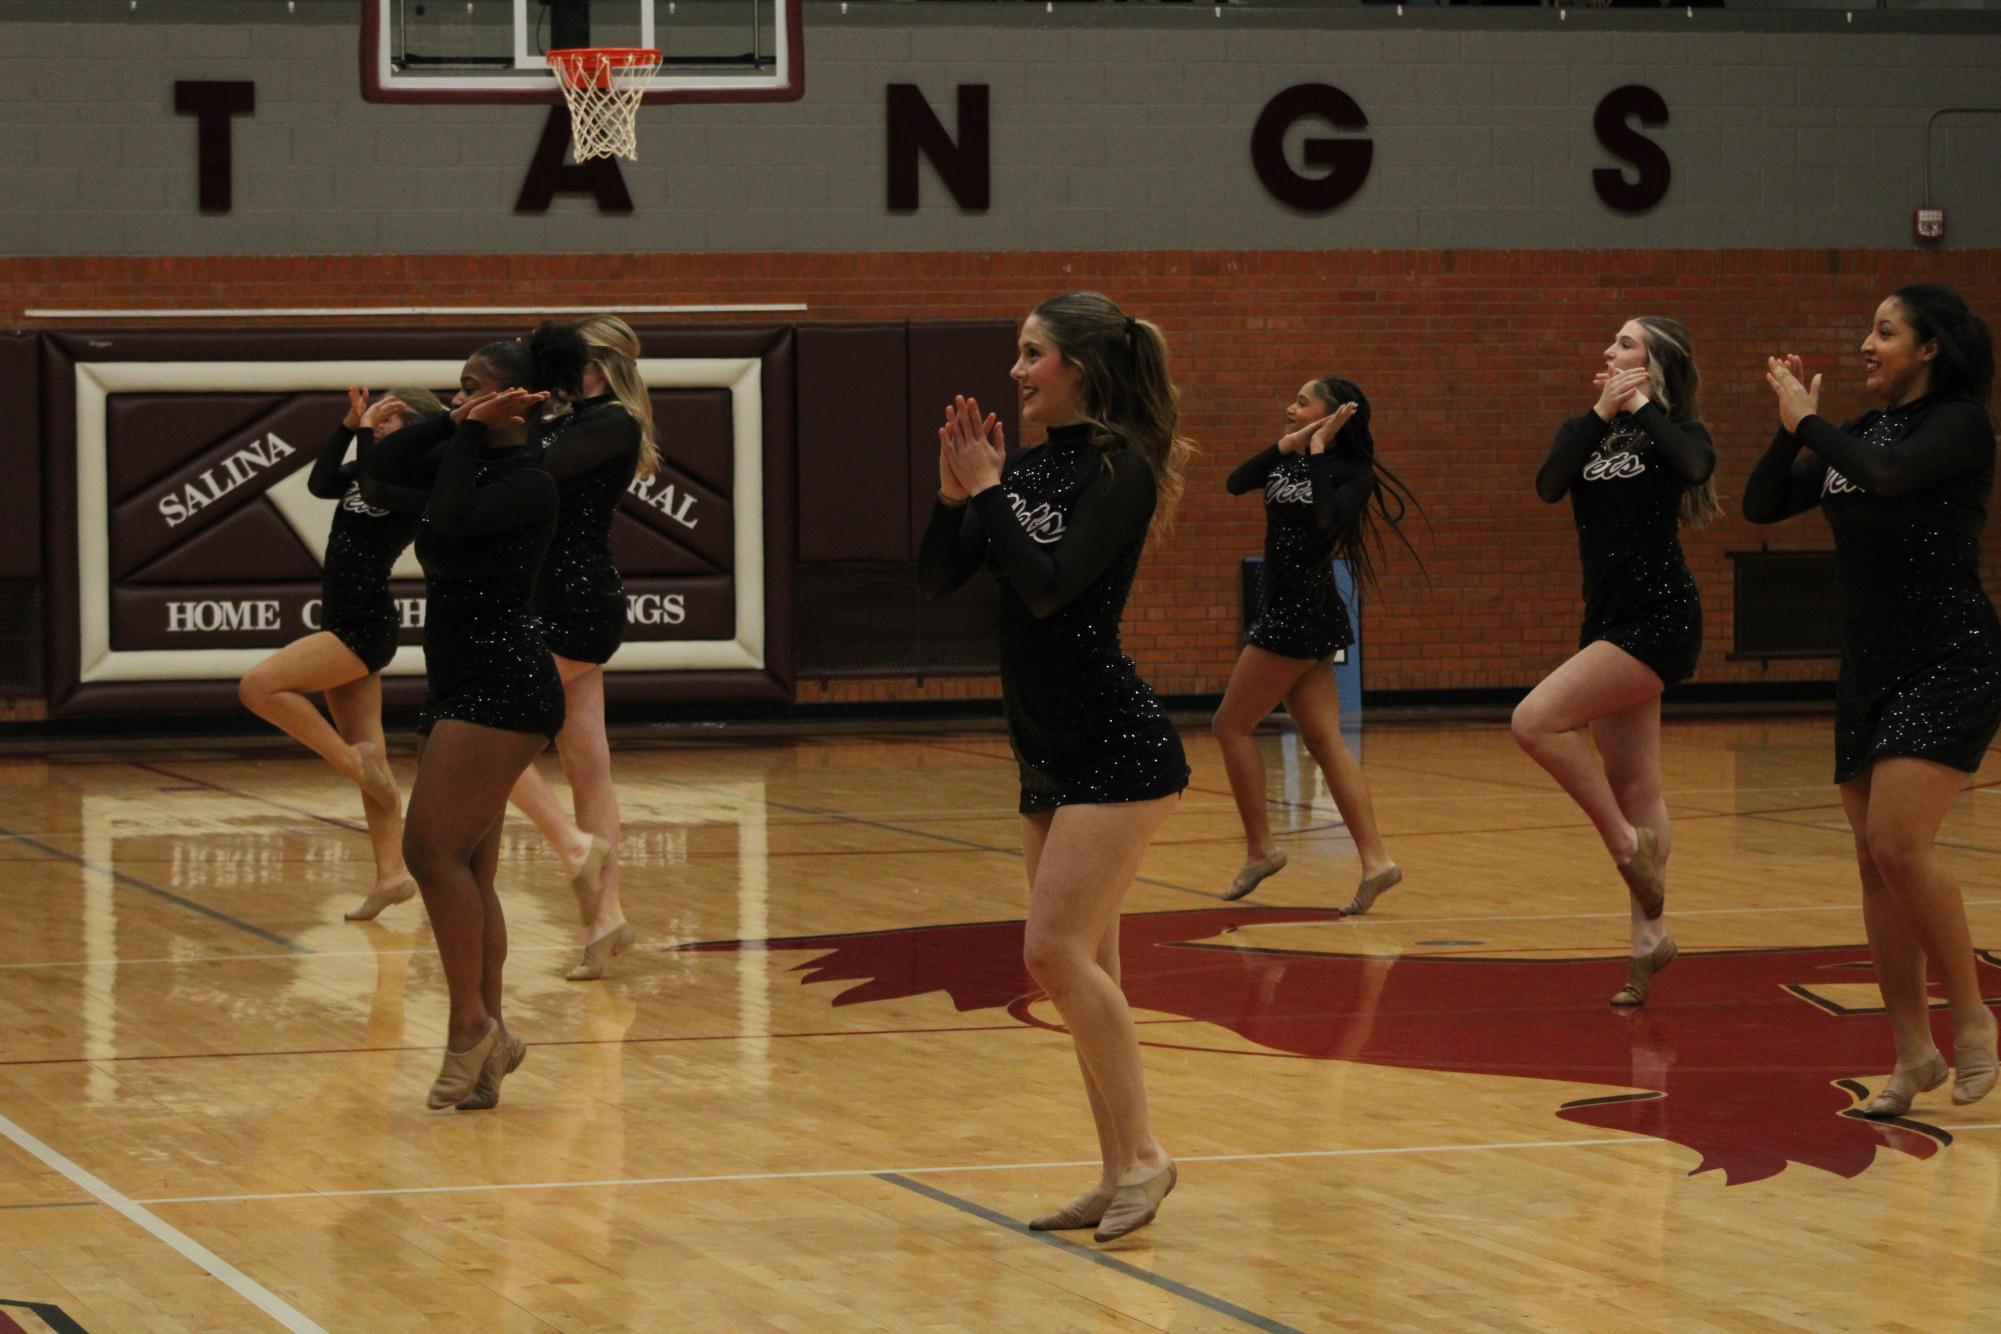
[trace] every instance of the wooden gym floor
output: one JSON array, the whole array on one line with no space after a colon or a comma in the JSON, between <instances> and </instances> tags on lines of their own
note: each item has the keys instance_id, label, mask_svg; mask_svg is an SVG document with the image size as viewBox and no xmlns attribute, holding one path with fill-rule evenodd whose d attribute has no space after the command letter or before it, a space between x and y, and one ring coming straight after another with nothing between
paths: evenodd
<instances>
[{"instance_id":1,"label":"wooden gym floor","mask_svg":"<svg viewBox=\"0 0 2001 1334\"><path fill-rule=\"evenodd\" d=\"M1684 952L1638 1015L1604 1004L1624 978L1625 894L1585 822L1495 724L1376 724L1360 740L1387 839L1409 878L1366 918L1339 920L1358 869L1333 807L1289 732L1264 738L1290 867L1242 905L1218 900L1242 852L1214 744L1190 730L1195 781L1129 896L1124 968L1144 1033L1156 1124L1183 1172L1157 1223L1114 1246L1027 1234L1020 1221L1089 1185L1095 1145L1068 1042L1019 966L1022 873L1006 740L985 729L644 733L617 743L626 901L643 943L603 984L569 984L574 911L557 862L525 823L510 822L501 878L512 934L509 1023L534 1045L495 1112L428 1114L421 1103L441 1048L442 987L419 902L363 926L340 920L370 880L358 797L299 749L244 741L109 745L0 755L0 1330L1091 1329L1787 1330L1984 1328L2001 1297L2001 1100L1955 1110L1940 1089L1895 1126L1844 1115L1892 1062L1863 943L1850 843L1829 777L1827 717L1669 721L1664 748L1675 833L1668 921ZM1960 800L1942 835L1982 946L2001 946L2001 766L1990 765Z\"/></svg>"}]
</instances>

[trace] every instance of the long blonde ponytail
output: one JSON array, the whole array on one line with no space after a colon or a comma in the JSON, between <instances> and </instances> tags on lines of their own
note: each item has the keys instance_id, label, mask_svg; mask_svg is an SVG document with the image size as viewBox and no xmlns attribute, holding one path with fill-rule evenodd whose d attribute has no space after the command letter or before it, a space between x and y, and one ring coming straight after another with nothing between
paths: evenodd
<instances>
[{"instance_id":1,"label":"long blonde ponytail","mask_svg":"<svg viewBox=\"0 0 2001 1334\"><path fill-rule=\"evenodd\" d=\"M574 326L589 347L591 361L604 376L608 387L641 429L641 444L636 476L648 480L657 473L661 460L651 403L650 394L636 364L641 352L640 339L628 323L618 316L604 314L588 316Z\"/></svg>"}]
</instances>

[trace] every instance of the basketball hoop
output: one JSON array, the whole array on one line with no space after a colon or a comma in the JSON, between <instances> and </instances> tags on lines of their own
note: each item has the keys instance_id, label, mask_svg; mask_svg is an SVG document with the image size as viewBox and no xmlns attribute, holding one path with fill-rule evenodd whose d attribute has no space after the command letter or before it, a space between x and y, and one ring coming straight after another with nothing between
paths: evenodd
<instances>
[{"instance_id":1,"label":"basketball hoop","mask_svg":"<svg viewBox=\"0 0 2001 1334\"><path fill-rule=\"evenodd\" d=\"M636 112L662 59L661 51L643 48L579 48L549 51L546 58L561 88L572 115L574 157L579 162L616 155L636 160Z\"/></svg>"}]
</instances>

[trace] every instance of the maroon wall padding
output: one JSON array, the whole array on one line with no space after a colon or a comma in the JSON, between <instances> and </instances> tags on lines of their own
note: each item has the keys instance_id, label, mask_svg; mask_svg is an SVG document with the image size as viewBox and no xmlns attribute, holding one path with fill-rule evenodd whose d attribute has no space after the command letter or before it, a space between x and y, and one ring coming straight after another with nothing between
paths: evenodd
<instances>
[{"instance_id":1,"label":"maroon wall padding","mask_svg":"<svg viewBox=\"0 0 2001 1334\"><path fill-rule=\"evenodd\" d=\"M7 405L9 428L0 435L0 535L0 579L39 579L44 571L42 531L42 450L38 384L40 341L34 334L0 331L0 401Z\"/></svg>"},{"instance_id":2,"label":"maroon wall padding","mask_svg":"<svg viewBox=\"0 0 2001 1334\"><path fill-rule=\"evenodd\" d=\"M982 321L913 325L910 330L908 383L909 535L904 557L914 559L938 491L938 430L944 422L944 407L960 393L976 398L981 412L998 414L1005 429L1008 449L1020 446L1017 392L1009 373L1016 358L1017 327L1013 322Z\"/></svg>"},{"instance_id":3,"label":"maroon wall padding","mask_svg":"<svg viewBox=\"0 0 2001 1334\"><path fill-rule=\"evenodd\" d=\"M30 573L48 570L48 662L51 716L113 716L163 712L217 712L238 709L233 681L79 685L74 366L78 361L307 360L462 357L485 342L522 333L516 326L347 327L309 330L128 330L48 333L21 339L0 335L0 388L20 382L18 399L33 408L37 375L46 416L47 525L39 523L37 487L0 489L0 532L35 535L38 541L0 543L0 563L19 559ZM792 576L796 564L795 337L791 327L694 326L638 329L647 355L675 357L756 357L763 362L766 656L765 670L609 674L606 690L610 704L790 700L795 679ZM661 476L706 499L714 516L706 531L682 544L687 563L711 566L716 553L728 560L728 523L717 508L730 470L709 441L683 437L690 448L676 460L671 429L662 434L669 461ZM662 391L664 425L728 423L728 395L714 392ZM630 538L644 547L687 532L630 495L621 505L621 524L636 525ZM133 456L113 493L124 501L176 465L174 459ZM391 709L411 710L423 700L422 679L386 678L385 701ZM673 570L635 570L632 593L656 596L672 585L659 578ZM325 436L322 429L288 442L316 451ZM728 633L730 617L686 628ZM258 413L257 395L242 396L246 422ZM133 588L125 600L166 596ZM19 495L30 497L25 513L13 513ZM125 419L135 435L144 435L139 418ZM633 626L631 639L649 638L644 626ZM31 476L38 459L24 459Z\"/></svg>"},{"instance_id":4,"label":"maroon wall padding","mask_svg":"<svg viewBox=\"0 0 2001 1334\"><path fill-rule=\"evenodd\" d=\"M799 551L802 562L904 561L913 549L907 500L911 485L908 449L907 325L811 326L799 330Z\"/></svg>"}]
</instances>

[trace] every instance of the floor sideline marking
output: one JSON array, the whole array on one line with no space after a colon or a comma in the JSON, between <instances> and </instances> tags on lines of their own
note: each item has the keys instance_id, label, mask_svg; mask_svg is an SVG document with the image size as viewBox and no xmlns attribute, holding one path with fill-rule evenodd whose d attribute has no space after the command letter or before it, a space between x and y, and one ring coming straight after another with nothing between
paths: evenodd
<instances>
[{"instance_id":1,"label":"floor sideline marking","mask_svg":"<svg viewBox=\"0 0 2001 1334\"><path fill-rule=\"evenodd\" d=\"M0 1115L0 1135L108 1206L221 1281L284 1328L299 1334L326 1334L325 1329L211 1251L33 1136L4 1115Z\"/></svg>"}]
</instances>

